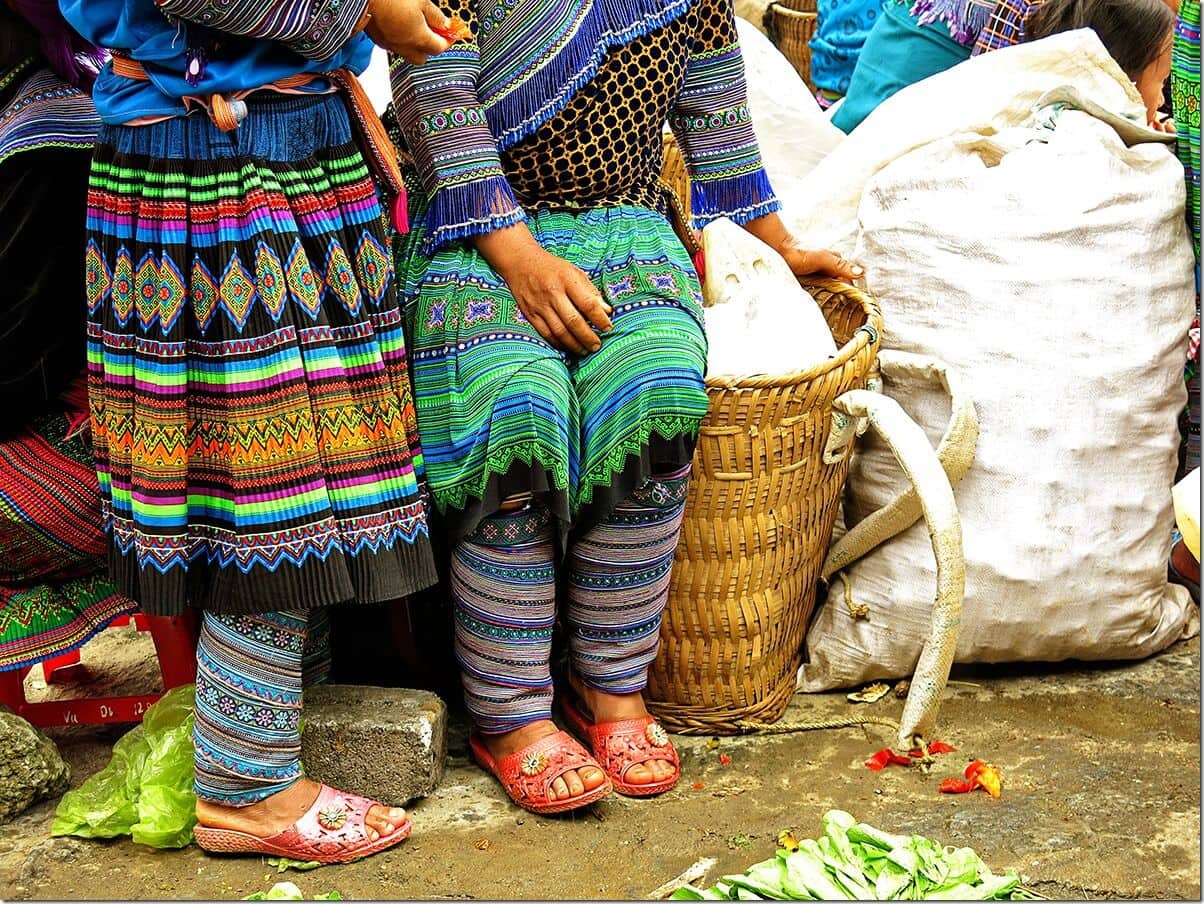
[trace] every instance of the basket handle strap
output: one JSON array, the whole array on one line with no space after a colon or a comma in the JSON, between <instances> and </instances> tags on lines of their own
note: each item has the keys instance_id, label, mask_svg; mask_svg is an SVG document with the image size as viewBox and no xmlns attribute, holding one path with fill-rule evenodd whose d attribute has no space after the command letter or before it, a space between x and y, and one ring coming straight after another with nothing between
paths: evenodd
<instances>
[{"instance_id":1,"label":"basket handle strap","mask_svg":"<svg viewBox=\"0 0 1204 904\"><path fill-rule=\"evenodd\" d=\"M938 382L951 397L951 416L936 453L951 485L956 487L973 465L979 430L977 413L973 402L956 376L941 361L904 352L882 350L878 357L879 371L884 378L907 376ZM922 506L916 488L912 486L900 493L895 499L862 520L833 545L821 569L821 578L826 581L876 548L909 528L922 517ZM833 413L833 424L824 458L826 462L842 460L856 435L864 432L862 419L849 416L838 409ZM878 391L882 383L872 373L867 388Z\"/></svg>"},{"instance_id":2,"label":"basket handle strap","mask_svg":"<svg viewBox=\"0 0 1204 904\"><path fill-rule=\"evenodd\" d=\"M890 398L868 390L851 390L834 401L835 410L852 418L865 418L890 448L913 487L881 511L889 512L873 536L892 537L923 516L926 522L936 561L936 590L929 636L919 657L900 724L898 739L904 750L923 746L926 739L931 740L959 637L965 585L965 569L961 525L951 486L970 469L977 438L977 418L972 404L940 363L898 353L881 353L882 374L917 372L940 379L954 399L954 414L940 448L947 454L944 460L932 448L922 429ZM833 556L839 553L850 563L878 544L867 545L867 531L855 536L856 527L835 546L823 570L826 577L838 569L828 569ZM912 506L919 508L916 517L908 520Z\"/></svg>"}]
</instances>

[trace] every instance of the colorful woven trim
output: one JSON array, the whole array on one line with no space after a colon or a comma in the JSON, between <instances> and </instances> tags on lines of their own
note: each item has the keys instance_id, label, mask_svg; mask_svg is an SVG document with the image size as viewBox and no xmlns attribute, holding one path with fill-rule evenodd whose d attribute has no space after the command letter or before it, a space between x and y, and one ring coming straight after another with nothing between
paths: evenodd
<instances>
[{"instance_id":1,"label":"colorful woven trim","mask_svg":"<svg viewBox=\"0 0 1204 904\"><path fill-rule=\"evenodd\" d=\"M0 164L18 152L54 147L61 148L87 149L94 145L100 122L89 96L62 81L47 68L36 71L17 91L12 101L0 114Z\"/></svg>"},{"instance_id":2,"label":"colorful woven trim","mask_svg":"<svg viewBox=\"0 0 1204 904\"><path fill-rule=\"evenodd\" d=\"M593 79L606 54L676 19L690 8L694 0L505 0L496 4L493 15L479 18L482 74L477 90L499 148L504 150L522 141L564 108L579 89Z\"/></svg>"},{"instance_id":3,"label":"colorful woven trim","mask_svg":"<svg viewBox=\"0 0 1204 904\"><path fill-rule=\"evenodd\" d=\"M948 25L952 39L966 48L974 46L989 20L995 5L991 0L916 0L910 9L911 15L917 18L918 24L922 26L936 22L942 22Z\"/></svg>"}]
</instances>

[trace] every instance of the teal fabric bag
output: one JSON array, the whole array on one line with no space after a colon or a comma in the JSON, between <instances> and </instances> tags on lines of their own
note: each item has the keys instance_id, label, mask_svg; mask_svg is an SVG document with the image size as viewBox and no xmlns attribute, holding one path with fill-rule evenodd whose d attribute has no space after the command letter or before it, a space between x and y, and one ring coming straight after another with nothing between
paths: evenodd
<instances>
[{"instance_id":1,"label":"teal fabric bag","mask_svg":"<svg viewBox=\"0 0 1204 904\"><path fill-rule=\"evenodd\" d=\"M911 13L905 4L888 0L880 17L868 36L852 76L846 97L832 117L832 123L846 133L851 132L882 102L904 88L969 59L972 48L960 44L952 38L949 26L941 20L920 26L919 16Z\"/></svg>"}]
</instances>

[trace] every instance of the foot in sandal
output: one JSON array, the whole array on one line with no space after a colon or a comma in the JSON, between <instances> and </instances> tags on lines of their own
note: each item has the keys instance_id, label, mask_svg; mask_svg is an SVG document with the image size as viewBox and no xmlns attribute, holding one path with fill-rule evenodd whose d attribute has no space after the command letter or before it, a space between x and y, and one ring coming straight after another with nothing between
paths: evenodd
<instances>
[{"instance_id":1,"label":"foot in sandal","mask_svg":"<svg viewBox=\"0 0 1204 904\"><path fill-rule=\"evenodd\" d=\"M540 720L506 733L484 735L475 733L470 741L474 756L483 767L495 775L515 802L532 812L543 813L565 812L593 802L610 793L611 786L604 772L580 745L548 720Z\"/></svg>"},{"instance_id":2,"label":"foot in sandal","mask_svg":"<svg viewBox=\"0 0 1204 904\"><path fill-rule=\"evenodd\" d=\"M648 712L641 693L609 694L588 686L574 672L570 677L571 693L564 703L565 714L573 731L589 742L595 755L610 777L619 793L630 796L651 796L668 790L675 785L680 775L678 755L666 733Z\"/></svg>"},{"instance_id":3,"label":"foot in sandal","mask_svg":"<svg viewBox=\"0 0 1204 904\"><path fill-rule=\"evenodd\" d=\"M358 859L400 843L410 834L411 822L403 809L390 807L301 778L287 788L259 802L243 807L227 807L199 798L196 805L198 823L194 831L199 846L211 852L268 854L306 861L340 863Z\"/></svg>"}]
</instances>

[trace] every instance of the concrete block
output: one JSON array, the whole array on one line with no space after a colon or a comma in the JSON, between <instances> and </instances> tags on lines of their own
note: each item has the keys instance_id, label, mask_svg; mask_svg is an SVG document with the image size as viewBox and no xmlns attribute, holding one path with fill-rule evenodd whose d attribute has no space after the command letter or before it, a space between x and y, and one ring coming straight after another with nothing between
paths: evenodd
<instances>
[{"instance_id":1,"label":"concrete block","mask_svg":"<svg viewBox=\"0 0 1204 904\"><path fill-rule=\"evenodd\" d=\"M437 695L424 691L351 685L317 685L304 692L302 760L307 775L314 780L399 807L430 793L442 779L446 758L447 707Z\"/></svg>"}]
</instances>

